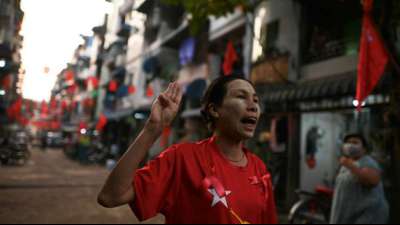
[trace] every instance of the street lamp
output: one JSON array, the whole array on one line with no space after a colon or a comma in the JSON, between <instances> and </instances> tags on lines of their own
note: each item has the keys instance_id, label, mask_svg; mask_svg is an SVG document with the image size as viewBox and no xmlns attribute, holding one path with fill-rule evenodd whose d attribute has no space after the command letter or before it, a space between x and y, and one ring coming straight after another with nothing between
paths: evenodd
<instances>
[{"instance_id":1,"label":"street lamp","mask_svg":"<svg viewBox=\"0 0 400 225\"><path fill-rule=\"evenodd\" d=\"M360 103L359 102L358 100L353 100L353 103L354 107L358 107ZM367 104L366 103L365 101L361 103L362 108L363 107Z\"/></svg>"},{"instance_id":2,"label":"street lamp","mask_svg":"<svg viewBox=\"0 0 400 225\"><path fill-rule=\"evenodd\" d=\"M4 68L6 65L6 61L3 59L1 59L0 62L0 68Z\"/></svg>"},{"instance_id":3,"label":"street lamp","mask_svg":"<svg viewBox=\"0 0 400 225\"><path fill-rule=\"evenodd\" d=\"M4 96L6 93L6 91L4 90L0 90L0 96Z\"/></svg>"}]
</instances>

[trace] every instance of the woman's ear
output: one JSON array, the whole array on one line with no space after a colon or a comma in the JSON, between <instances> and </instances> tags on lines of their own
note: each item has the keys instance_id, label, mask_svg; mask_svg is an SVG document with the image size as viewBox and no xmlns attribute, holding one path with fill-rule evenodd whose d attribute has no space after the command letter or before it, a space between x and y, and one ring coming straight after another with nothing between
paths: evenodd
<instances>
[{"instance_id":1,"label":"woman's ear","mask_svg":"<svg viewBox=\"0 0 400 225\"><path fill-rule=\"evenodd\" d=\"M219 118L219 114L215 105L214 104L210 104L209 107L209 111L212 117L217 119Z\"/></svg>"}]
</instances>

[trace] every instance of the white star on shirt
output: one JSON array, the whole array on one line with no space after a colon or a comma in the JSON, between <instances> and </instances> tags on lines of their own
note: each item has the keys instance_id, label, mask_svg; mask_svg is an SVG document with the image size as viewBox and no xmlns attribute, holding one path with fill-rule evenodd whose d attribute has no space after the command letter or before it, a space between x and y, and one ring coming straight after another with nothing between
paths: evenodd
<instances>
[{"instance_id":1,"label":"white star on shirt","mask_svg":"<svg viewBox=\"0 0 400 225\"><path fill-rule=\"evenodd\" d=\"M221 198L218 194L215 189L208 189L209 192L213 195L213 199L212 206L213 207L220 202L227 208L228 208L227 199L226 201L226 196L230 195L231 193L231 191L227 191L225 192L225 196Z\"/></svg>"}]
</instances>

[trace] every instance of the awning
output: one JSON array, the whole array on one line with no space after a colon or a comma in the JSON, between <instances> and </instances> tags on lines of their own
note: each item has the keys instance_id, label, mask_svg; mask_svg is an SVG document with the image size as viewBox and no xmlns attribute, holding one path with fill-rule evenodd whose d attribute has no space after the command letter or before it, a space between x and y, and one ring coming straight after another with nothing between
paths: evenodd
<instances>
[{"instance_id":1,"label":"awning","mask_svg":"<svg viewBox=\"0 0 400 225\"><path fill-rule=\"evenodd\" d=\"M261 85L256 88L258 92L264 101L272 103L302 101L310 101L331 98L335 98L347 96L355 96L356 92L357 77L356 72L352 72L341 75L333 76L321 79L305 81L294 84ZM390 86L391 80L390 75L386 74L375 90L375 93L380 93L384 94L388 92L387 87Z\"/></svg>"},{"instance_id":2,"label":"awning","mask_svg":"<svg viewBox=\"0 0 400 225\"><path fill-rule=\"evenodd\" d=\"M347 74L338 75L316 80L311 80L300 82L296 84L272 84L257 86L257 91L265 104L271 106L276 106L277 110L282 110L281 105L286 109L292 109L297 108L300 104L310 102L316 102L326 100L335 100L346 98L354 98L356 94L357 76L356 72L346 73ZM390 87L391 81L391 75L386 73L372 94L387 95L390 90L386 87Z\"/></svg>"},{"instance_id":3,"label":"awning","mask_svg":"<svg viewBox=\"0 0 400 225\"><path fill-rule=\"evenodd\" d=\"M79 128L78 124L63 124L61 128L62 131L65 132L69 133L73 133L78 131L78 126Z\"/></svg>"}]
</instances>

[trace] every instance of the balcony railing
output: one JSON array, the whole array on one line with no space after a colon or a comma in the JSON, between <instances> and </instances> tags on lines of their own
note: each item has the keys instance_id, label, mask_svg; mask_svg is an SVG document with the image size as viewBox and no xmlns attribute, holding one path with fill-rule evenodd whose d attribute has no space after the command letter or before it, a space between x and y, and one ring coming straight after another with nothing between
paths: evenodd
<instances>
[{"instance_id":1,"label":"balcony railing","mask_svg":"<svg viewBox=\"0 0 400 225\"><path fill-rule=\"evenodd\" d=\"M352 40L340 39L335 40L331 40L323 43L312 43L310 47L307 49L306 54L304 60L306 64L309 64L322 61L329 59L347 55L353 55L357 54L358 49L358 45L357 41Z\"/></svg>"}]
</instances>

